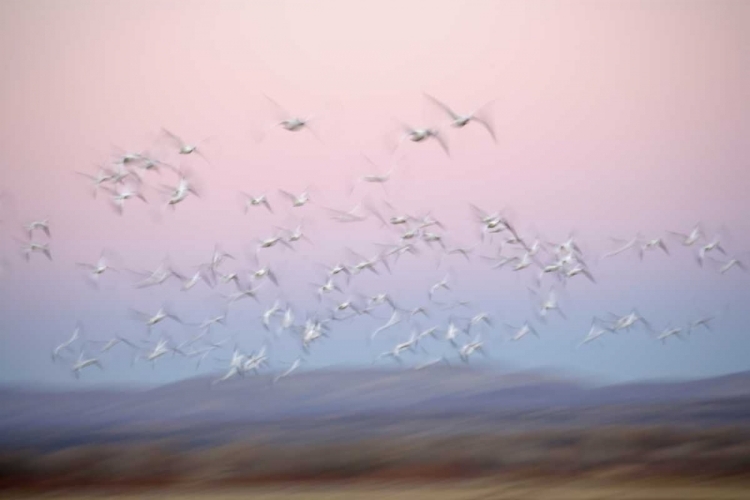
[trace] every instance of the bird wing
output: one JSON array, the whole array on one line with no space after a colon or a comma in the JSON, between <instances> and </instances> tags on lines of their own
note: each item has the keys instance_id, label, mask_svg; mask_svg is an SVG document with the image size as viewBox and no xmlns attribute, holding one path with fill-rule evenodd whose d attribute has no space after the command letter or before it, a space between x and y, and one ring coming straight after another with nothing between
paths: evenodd
<instances>
[{"instance_id":1,"label":"bird wing","mask_svg":"<svg viewBox=\"0 0 750 500\"><path fill-rule=\"evenodd\" d=\"M477 116L473 116L472 119L484 127L488 131L492 138L495 143L497 143L497 140L492 123L486 118Z\"/></svg>"},{"instance_id":2,"label":"bird wing","mask_svg":"<svg viewBox=\"0 0 750 500\"><path fill-rule=\"evenodd\" d=\"M450 154L447 142L445 138L442 134L436 132L433 136L438 142L442 148L446 153L446 155L450 156Z\"/></svg>"},{"instance_id":3,"label":"bird wing","mask_svg":"<svg viewBox=\"0 0 750 500\"><path fill-rule=\"evenodd\" d=\"M454 120L460 118L451 108L444 103L432 96L426 93L423 93L426 98L434 104L440 108L446 113Z\"/></svg>"},{"instance_id":4,"label":"bird wing","mask_svg":"<svg viewBox=\"0 0 750 500\"><path fill-rule=\"evenodd\" d=\"M269 96L263 92L264 97L276 108L277 112L277 117L281 120L287 120L292 116L291 113L282 106L276 101Z\"/></svg>"},{"instance_id":5,"label":"bird wing","mask_svg":"<svg viewBox=\"0 0 750 500\"><path fill-rule=\"evenodd\" d=\"M291 200L293 202L295 202L297 200L297 196L296 196L291 193L281 189L278 189L279 193L285 196Z\"/></svg>"},{"instance_id":6,"label":"bird wing","mask_svg":"<svg viewBox=\"0 0 750 500\"><path fill-rule=\"evenodd\" d=\"M184 143L181 138L169 131L165 128L162 128L162 132L169 138L174 142L181 148L184 144Z\"/></svg>"},{"instance_id":7,"label":"bird wing","mask_svg":"<svg viewBox=\"0 0 750 500\"><path fill-rule=\"evenodd\" d=\"M636 241L637 240L631 240L631 241L627 243L621 247L613 251L603 255L603 257L609 257L617 255L633 247Z\"/></svg>"}]
</instances>

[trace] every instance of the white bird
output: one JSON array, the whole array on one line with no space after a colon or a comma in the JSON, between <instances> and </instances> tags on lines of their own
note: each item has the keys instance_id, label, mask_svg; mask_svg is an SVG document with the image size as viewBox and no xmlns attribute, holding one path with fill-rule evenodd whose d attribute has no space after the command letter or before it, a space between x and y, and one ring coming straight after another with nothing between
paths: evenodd
<instances>
[{"instance_id":1,"label":"white bird","mask_svg":"<svg viewBox=\"0 0 750 500\"><path fill-rule=\"evenodd\" d=\"M268 264L264 266L260 267L252 273L252 277L256 280L260 280L266 278L270 279L273 284L277 286L279 285L278 279L276 274Z\"/></svg>"},{"instance_id":2,"label":"white bird","mask_svg":"<svg viewBox=\"0 0 750 500\"><path fill-rule=\"evenodd\" d=\"M379 293L369 297L364 297L367 302L367 309L372 310L377 307L381 305L386 304L390 305L394 311L399 309L392 298L388 293Z\"/></svg>"},{"instance_id":3,"label":"white bird","mask_svg":"<svg viewBox=\"0 0 750 500\"><path fill-rule=\"evenodd\" d=\"M470 301L460 300L456 300L452 302L454 303L448 304L438 304L441 305L441 310L451 310L460 307L469 308L471 304L471 302Z\"/></svg>"},{"instance_id":4,"label":"white bird","mask_svg":"<svg viewBox=\"0 0 750 500\"><path fill-rule=\"evenodd\" d=\"M348 279L351 274L350 270L346 265L341 263L338 263L330 266L323 264L319 264L326 270L326 274L331 277L342 273L346 274Z\"/></svg>"},{"instance_id":5,"label":"white bird","mask_svg":"<svg viewBox=\"0 0 750 500\"><path fill-rule=\"evenodd\" d=\"M634 308L630 313L624 316L620 317L613 315L617 318L612 326L608 330L614 331L625 330L627 331L631 328L637 323L640 322L644 324L648 329L649 324Z\"/></svg>"},{"instance_id":6,"label":"white bird","mask_svg":"<svg viewBox=\"0 0 750 500\"><path fill-rule=\"evenodd\" d=\"M145 171L153 171L160 174L160 167L163 166L168 168L174 171L178 170L173 166L160 160L155 159L146 153L138 155L140 156L140 161L135 165Z\"/></svg>"},{"instance_id":7,"label":"white bird","mask_svg":"<svg viewBox=\"0 0 750 500\"><path fill-rule=\"evenodd\" d=\"M59 345L53 350L52 355L52 360L55 361L59 356L61 351L68 349L70 345L80 338L80 334L81 328L80 324L77 324L75 328L71 337L66 341Z\"/></svg>"},{"instance_id":8,"label":"white bird","mask_svg":"<svg viewBox=\"0 0 750 500\"><path fill-rule=\"evenodd\" d=\"M229 364L229 368L226 374L220 378L213 381L212 385L225 381L237 375L244 376L244 364L246 357L243 353L242 354L236 346Z\"/></svg>"},{"instance_id":9,"label":"white bird","mask_svg":"<svg viewBox=\"0 0 750 500\"><path fill-rule=\"evenodd\" d=\"M448 283L451 274L446 274L444 278L430 287L428 295L430 300L433 301L433 297L435 293L441 289L446 289L444 290L450 291L451 289Z\"/></svg>"},{"instance_id":10,"label":"white bird","mask_svg":"<svg viewBox=\"0 0 750 500\"><path fill-rule=\"evenodd\" d=\"M266 353L266 347L267 346L263 345L257 354L251 354L246 360L243 367L243 371L247 372L251 371L251 370L257 374L259 369L267 365L268 361L268 356Z\"/></svg>"},{"instance_id":11,"label":"white bird","mask_svg":"<svg viewBox=\"0 0 750 500\"><path fill-rule=\"evenodd\" d=\"M742 261L737 258L732 258L726 261L720 261L716 259L711 259L720 264L719 270L718 268L719 273L723 274L730 270L731 268L736 267L743 271L747 272L748 270L747 266Z\"/></svg>"},{"instance_id":12,"label":"white bird","mask_svg":"<svg viewBox=\"0 0 750 500\"><path fill-rule=\"evenodd\" d=\"M284 190L279 189L278 191L292 202L292 207L301 207L310 202L309 187L308 185L300 194L296 195Z\"/></svg>"},{"instance_id":13,"label":"white bird","mask_svg":"<svg viewBox=\"0 0 750 500\"><path fill-rule=\"evenodd\" d=\"M236 369L241 370L247 357L245 354L244 354L235 346L230 363L230 369L232 368Z\"/></svg>"},{"instance_id":14,"label":"white bird","mask_svg":"<svg viewBox=\"0 0 750 500\"><path fill-rule=\"evenodd\" d=\"M466 330L468 334L473 326L474 327L482 323L486 324L487 326L492 327L493 323L488 312L480 312L472 317L469 321Z\"/></svg>"},{"instance_id":15,"label":"white bird","mask_svg":"<svg viewBox=\"0 0 750 500\"><path fill-rule=\"evenodd\" d=\"M670 254L667 246L662 238L653 238L655 239L646 240L642 242L639 248L639 258L642 260L645 252L659 248L666 254L668 255Z\"/></svg>"},{"instance_id":16,"label":"white bird","mask_svg":"<svg viewBox=\"0 0 750 500\"><path fill-rule=\"evenodd\" d=\"M228 309L225 308L224 313L207 319L198 325L198 329L202 331L206 331L206 332L210 331L212 325L219 324L226 326L226 322L228 313Z\"/></svg>"},{"instance_id":17,"label":"white bird","mask_svg":"<svg viewBox=\"0 0 750 500\"><path fill-rule=\"evenodd\" d=\"M421 229L417 227L418 228L410 228L406 229L402 234L401 232L400 239L403 241L411 240L419 237L422 233Z\"/></svg>"},{"instance_id":18,"label":"white bird","mask_svg":"<svg viewBox=\"0 0 750 500\"><path fill-rule=\"evenodd\" d=\"M114 178L114 176L101 166L97 174L98 175L93 176L87 173L81 172L76 171L77 174L85 177L91 180L94 186L93 189L93 197L96 198L99 190L104 183L112 181Z\"/></svg>"},{"instance_id":19,"label":"white bird","mask_svg":"<svg viewBox=\"0 0 750 500\"><path fill-rule=\"evenodd\" d=\"M459 351L459 355L462 360L467 364L471 354L475 352L480 352L486 356L486 353L483 348L484 343L481 339L479 333L476 338L472 341L462 346Z\"/></svg>"},{"instance_id":20,"label":"white bird","mask_svg":"<svg viewBox=\"0 0 750 500\"><path fill-rule=\"evenodd\" d=\"M257 302L259 302L257 296L257 292L261 289L263 285L262 284L254 288L250 287L238 290L238 291L233 293L228 296L224 297L228 299L229 304L236 302L244 298L251 298Z\"/></svg>"},{"instance_id":21,"label":"white bird","mask_svg":"<svg viewBox=\"0 0 750 500\"><path fill-rule=\"evenodd\" d=\"M326 207L322 207L332 214L331 218L340 222L346 223L353 222L360 222L368 219L367 217L358 212L361 210L361 203L359 203L351 209L347 211L340 210Z\"/></svg>"},{"instance_id":22,"label":"white bird","mask_svg":"<svg viewBox=\"0 0 750 500\"><path fill-rule=\"evenodd\" d=\"M103 346L100 350L100 354L106 352L110 350L115 346L122 343L134 349L140 349L135 344L121 336L116 334L114 337L108 340L87 340L86 342L97 344L103 344Z\"/></svg>"},{"instance_id":23,"label":"white bird","mask_svg":"<svg viewBox=\"0 0 750 500\"><path fill-rule=\"evenodd\" d=\"M294 314L292 309L288 304L285 310L284 310L281 322L277 333L281 334L280 333L293 327L295 318L294 319Z\"/></svg>"},{"instance_id":24,"label":"white bird","mask_svg":"<svg viewBox=\"0 0 750 500\"><path fill-rule=\"evenodd\" d=\"M263 249L267 249L273 247L277 244L281 244L290 249L294 250L294 248L284 239L282 235L278 234L277 235L261 240L257 240L258 243L256 247L255 260L258 261L260 252Z\"/></svg>"},{"instance_id":25,"label":"white bird","mask_svg":"<svg viewBox=\"0 0 750 500\"><path fill-rule=\"evenodd\" d=\"M134 271L129 271L146 277L135 285L138 288L142 288L161 284L171 277L180 277L175 273L166 262L161 264L152 272Z\"/></svg>"},{"instance_id":26,"label":"white bird","mask_svg":"<svg viewBox=\"0 0 750 500\"><path fill-rule=\"evenodd\" d=\"M447 156L450 156L448 145L442 133L441 134L437 128L414 128L405 124L401 124L404 133L397 144L397 147L407 139L413 142L422 142L428 139L434 139L445 152Z\"/></svg>"},{"instance_id":27,"label":"white bird","mask_svg":"<svg viewBox=\"0 0 750 500\"><path fill-rule=\"evenodd\" d=\"M163 132L168 136L177 147L177 152L181 155L195 154L199 156L210 165L211 165L210 161L203 155L202 150L198 149L199 144L204 143L214 138L214 136L208 137L196 143L187 143L178 136L163 128Z\"/></svg>"},{"instance_id":28,"label":"white bird","mask_svg":"<svg viewBox=\"0 0 750 500\"><path fill-rule=\"evenodd\" d=\"M677 327L675 328L667 328L660 333L656 336L656 340L660 340L664 343L666 343L666 339L670 337L674 336L678 338L683 339L682 335L682 328Z\"/></svg>"},{"instance_id":29,"label":"white bird","mask_svg":"<svg viewBox=\"0 0 750 500\"><path fill-rule=\"evenodd\" d=\"M164 191L168 194L167 206L174 209L175 205L185 200L190 193L197 197L201 197L196 189L188 179L188 178L181 174L177 186L173 187L164 185L161 186Z\"/></svg>"},{"instance_id":30,"label":"white bird","mask_svg":"<svg viewBox=\"0 0 750 500\"><path fill-rule=\"evenodd\" d=\"M265 193L257 196L253 196L245 192L241 192L245 199L244 208L244 213L247 214L250 208L250 207L264 205L269 212L273 213L273 211Z\"/></svg>"},{"instance_id":31,"label":"white bird","mask_svg":"<svg viewBox=\"0 0 750 500\"><path fill-rule=\"evenodd\" d=\"M350 309L354 311L354 315L357 315L365 313L369 315L369 310L361 311L358 306L355 305L352 298L347 298L347 299L337 303L333 309L334 313L337 312L342 312ZM354 316L349 316L342 318L336 318L339 319L347 319Z\"/></svg>"},{"instance_id":32,"label":"white bird","mask_svg":"<svg viewBox=\"0 0 750 500\"><path fill-rule=\"evenodd\" d=\"M448 325L445 336L445 340L449 341L452 345L457 346L456 341L458 335L464 331L456 325L451 318Z\"/></svg>"},{"instance_id":33,"label":"white bird","mask_svg":"<svg viewBox=\"0 0 750 500\"><path fill-rule=\"evenodd\" d=\"M323 293L324 294L332 293L334 290L342 292L341 288L335 284L332 277L329 276L325 282L321 285L311 284L317 288L318 299L319 303L322 300Z\"/></svg>"},{"instance_id":34,"label":"white bird","mask_svg":"<svg viewBox=\"0 0 750 500\"><path fill-rule=\"evenodd\" d=\"M268 309L263 312L262 317L262 323L265 329L268 330L270 329L270 324L272 317L278 314L281 310L280 302L277 299Z\"/></svg>"},{"instance_id":35,"label":"white bird","mask_svg":"<svg viewBox=\"0 0 750 500\"><path fill-rule=\"evenodd\" d=\"M446 249L445 244L443 240L441 235L432 232L426 231L422 231L422 240L426 243L431 246L432 243L438 243L444 251Z\"/></svg>"},{"instance_id":36,"label":"white bird","mask_svg":"<svg viewBox=\"0 0 750 500\"><path fill-rule=\"evenodd\" d=\"M424 315L427 318L431 317L430 316L427 309L421 305L410 310L409 313L410 319L414 317L415 315L420 314Z\"/></svg>"},{"instance_id":37,"label":"white bird","mask_svg":"<svg viewBox=\"0 0 750 500\"><path fill-rule=\"evenodd\" d=\"M543 321L546 318L549 311L556 311L563 319L567 319L567 317L561 309L558 302L557 295L554 289L551 289L548 294L546 299L541 302L538 314ZM532 293L537 294L537 292L533 290L530 290Z\"/></svg>"},{"instance_id":38,"label":"white bird","mask_svg":"<svg viewBox=\"0 0 750 500\"><path fill-rule=\"evenodd\" d=\"M702 266L705 258L708 253L714 250L716 250L725 255L727 254L721 243L718 237L714 237L711 241L704 245L700 247L698 251L697 258L698 263Z\"/></svg>"},{"instance_id":39,"label":"white bird","mask_svg":"<svg viewBox=\"0 0 750 500\"><path fill-rule=\"evenodd\" d=\"M433 326L421 331L417 333L417 340L420 340L428 336L436 340L440 339L439 338L437 334L438 332L438 328L437 326Z\"/></svg>"},{"instance_id":40,"label":"white bird","mask_svg":"<svg viewBox=\"0 0 750 500\"><path fill-rule=\"evenodd\" d=\"M713 316L707 316L690 322L688 326L688 333L692 333L692 331L702 326L704 328L709 331L711 330L710 322L716 318Z\"/></svg>"},{"instance_id":41,"label":"white bird","mask_svg":"<svg viewBox=\"0 0 750 500\"><path fill-rule=\"evenodd\" d=\"M418 255L422 252L412 243L408 242L404 242L404 243L392 245L381 245L391 248L385 252L384 256L384 263L386 257L395 256L394 261L396 263L398 263L399 258L403 255L407 254Z\"/></svg>"},{"instance_id":42,"label":"white bird","mask_svg":"<svg viewBox=\"0 0 750 500\"><path fill-rule=\"evenodd\" d=\"M192 276L183 275L171 269L171 273L179 279L181 280L181 291L186 291L191 289L201 280L205 282L209 287L214 286L202 269L198 269Z\"/></svg>"},{"instance_id":43,"label":"white bird","mask_svg":"<svg viewBox=\"0 0 750 500\"><path fill-rule=\"evenodd\" d=\"M703 233L700 224L696 224L691 230L688 234L681 233L672 231L668 231L672 234L676 236L680 239L683 246L691 246L695 244L699 239L703 238Z\"/></svg>"},{"instance_id":44,"label":"white bird","mask_svg":"<svg viewBox=\"0 0 750 500\"><path fill-rule=\"evenodd\" d=\"M220 249L219 245L215 245L213 251L212 256L209 262L206 266L212 277L216 282L218 273L218 268L222 262L226 261L227 259L236 260L234 256Z\"/></svg>"},{"instance_id":45,"label":"white bird","mask_svg":"<svg viewBox=\"0 0 750 500\"><path fill-rule=\"evenodd\" d=\"M415 218L415 220L418 224L418 228L422 229L433 226L436 226L442 229L446 229L443 223L431 216L431 213L428 211L424 216Z\"/></svg>"},{"instance_id":46,"label":"white bird","mask_svg":"<svg viewBox=\"0 0 750 500\"><path fill-rule=\"evenodd\" d=\"M198 369L202 363L210 353L214 351L214 350L218 348L212 345L204 348L186 353L187 357L194 357L198 356L199 358L196 364L196 369Z\"/></svg>"},{"instance_id":47,"label":"white bird","mask_svg":"<svg viewBox=\"0 0 750 500\"><path fill-rule=\"evenodd\" d=\"M445 254L448 255L454 255L458 254L463 256L467 262L471 262L470 255L479 247L476 245L472 247L455 247L450 249L446 249Z\"/></svg>"},{"instance_id":48,"label":"white bird","mask_svg":"<svg viewBox=\"0 0 750 500\"><path fill-rule=\"evenodd\" d=\"M184 322L174 314L168 311L166 305L160 307L158 311L152 315L147 313L145 313L132 309L131 310L132 315L144 321L147 327L149 332L153 326L161 322L166 319L170 319L181 324Z\"/></svg>"},{"instance_id":49,"label":"white bird","mask_svg":"<svg viewBox=\"0 0 750 500\"><path fill-rule=\"evenodd\" d=\"M135 172L131 170L126 167L126 163L122 162L119 162L114 165L114 168L104 168L111 175L110 182L113 184L123 184L126 179L131 178L136 183L140 184L142 180L139 175Z\"/></svg>"},{"instance_id":50,"label":"white bird","mask_svg":"<svg viewBox=\"0 0 750 500\"><path fill-rule=\"evenodd\" d=\"M513 267L513 271L519 271L525 269L529 267L533 264L532 256L527 252L526 252L519 257L514 257L509 260L510 262L517 261Z\"/></svg>"},{"instance_id":51,"label":"white bird","mask_svg":"<svg viewBox=\"0 0 750 500\"><path fill-rule=\"evenodd\" d=\"M602 256L603 258L612 257L622 253L630 249L635 247L639 242L639 238L637 237L628 241L623 245L612 251L607 253ZM614 241L619 241L618 239Z\"/></svg>"},{"instance_id":52,"label":"white bird","mask_svg":"<svg viewBox=\"0 0 750 500\"><path fill-rule=\"evenodd\" d=\"M262 141L266 134L272 129L279 126L290 132L296 132L304 129L309 131L319 142L323 143L322 139L314 129L309 126L314 116L310 115L303 118L290 113L278 103L267 95L263 96L276 108L277 114L280 121L274 123L265 131L261 133L257 140L258 142Z\"/></svg>"},{"instance_id":53,"label":"white bird","mask_svg":"<svg viewBox=\"0 0 750 500\"><path fill-rule=\"evenodd\" d=\"M389 225L403 225L417 220L416 218L411 216L407 214L396 214L391 216L386 220L380 212L373 205L368 203L366 206L367 210L375 216L381 223L381 227L385 227ZM392 210L394 208L391 204L387 203L387 204Z\"/></svg>"},{"instance_id":54,"label":"white bird","mask_svg":"<svg viewBox=\"0 0 750 500\"><path fill-rule=\"evenodd\" d=\"M171 347L168 344L168 340L163 339L159 340L153 350L146 355L145 360L153 363L159 358L171 352L181 354L185 357L185 354L177 348Z\"/></svg>"},{"instance_id":55,"label":"white bird","mask_svg":"<svg viewBox=\"0 0 750 500\"><path fill-rule=\"evenodd\" d=\"M114 164L122 167L138 163L142 161L142 154L130 151L126 151L120 148L115 146L115 148L119 151L117 155L114 160Z\"/></svg>"},{"instance_id":56,"label":"white bird","mask_svg":"<svg viewBox=\"0 0 750 500\"><path fill-rule=\"evenodd\" d=\"M29 239L32 239L34 230L41 230L45 233L47 237L50 237L49 219L43 219L45 220L34 221L30 222L26 227L29 237Z\"/></svg>"},{"instance_id":57,"label":"white bird","mask_svg":"<svg viewBox=\"0 0 750 500\"><path fill-rule=\"evenodd\" d=\"M491 101L481 106L471 113L466 115L461 115L453 111L452 109L442 102L428 94L424 93L425 97L435 104L451 117L451 126L457 128L462 128L472 121L477 123L484 127L491 136L494 142L498 142L497 141L490 117L485 115L483 112L493 102Z\"/></svg>"},{"instance_id":58,"label":"white bird","mask_svg":"<svg viewBox=\"0 0 750 500\"><path fill-rule=\"evenodd\" d=\"M375 267L378 263L382 263L390 273L390 268L387 261L382 253L376 255L370 258L369 259L347 248L347 250L351 255L359 260L359 262L350 267L350 271L356 274L360 273L366 269L377 275L379 274Z\"/></svg>"},{"instance_id":59,"label":"white bird","mask_svg":"<svg viewBox=\"0 0 750 500\"><path fill-rule=\"evenodd\" d=\"M381 186L385 194L388 195L385 183L389 181L396 167L395 162L386 173L371 173L365 174L357 178L351 185L349 191L350 195L354 190L357 182L363 182L377 184ZM382 170L376 163L363 153L362 152L362 157L372 166L377 170Z\"/></svg>"},{"instance_id":60,"label":"white bird","mask_svg":"<svg viewBox=\"0 0 750 500\"><path fill-rule=\"evenodd\" d=\"M315 341L327 335L324 330L324 325L321 321L310 319L308 319L302 329L302 347L305 352L309 352L309 346Z\"/></svg>"},{"instance_id":61,"label":"white bird","mask_svg":"<svg viewBox=\"0 0 750 500\"><path fill-rule=\"evenodd\" d=\"M241 288L240 279L238 272L230 272L232 273L223 274L219 273L218 277L223 284L227 284L231 282L234 282L238 289Z\"/></svg>"},{"instance_id":62,"label":"white bird","mask_svg":"<svg viewBox=\"0 0 750 500\"><path fill-rule=\"evenodd\" d=\"M102 371L104 367L98 358L84 358L84 354L83 350L82 350L77 361L76 361L72 367L73 374L78 379L81 371L87 367L97 365Z\"/></svg>"},{"instance_id":63,"label":"white bird","mask_svg":"<svg viewBox=\"0 0 750 500\"><path fill-rule=\"evenodd\" d=\"M511 341L518 341L527 335L532 334L538 338L539 338L539 335L535 328L526 321L520 328L510 327L516 329L515 333L511 337Z\"/></svg>"},{"instance_id":64,"label":"white bird","mask_svg":"<svg viewBox=\"0 0 750 500\"><path fill-rule=\"evenodd\" d=\"M579 274L586 276L592 283L597 283L593 276L585 265L579 263L571 267L565 271L565 278L571 278Z\"/></svg>"},{"instance_id":65,"label":"white bird","mask_svg":"<svg viewBox=\"0 0 750 500\"><path fill-rule=\"evenodd\" d=\"M90 270L90 279L94 280L95 283L103 273L107 271L120 272L116 269L109 265L105 256L105 252L104 249L101 253L99 258L95 264L81 263L76 263L77 266L85 268Z\"/></svg>"},{"instance_id":66,"label":"white bird","mask_svg":"<svg viewBox=\"0 0 750 500\"><path fill-rule=\"evenodd\" d=\"M591 342L602 336L610 330L600 327L595 324L596 318L593 319L590 329L586 336L579 345L580 346Z\"/></svg>"},{"instance_id":67,"label":"white bird","mask_svg":"<svg viewBox=\"0 0 750 500\"><path fill-rule=\"evenodd\" d=\"M286 228L277 226L276 228L286 233L287 233L288 243L294 243L301 240L304 240L311 244L313 244L309 237L305 234L302 228L304 221L299 224L293 229Z\"/></svg>"},{"instance_id":68,"label":"white bird","mask_svg":"<svg viewBox=\"0 0 750 500\"><path fill-rule=\"evenodd\" d=\"M401 316L397 310L394 310L391 316L385 324L373 331L370 337L370 340L373 340L377 334L382 332L400 323L402 320Z\"/></svg>"},{"instance_id":69,"label":"white bird","mask_svg":"<svg viewBox=\"0 0 750 500\"><path fill-rule=\"evenodd\" d=\"M31 242L21 242L23 246L21 250L25 260L28 262L32 253L43 253L51 262L52 258L48 242L43 244L29 241Z\"/></svg>"},{"instance_id":70,"label":"white bird","mask_svg":"<svg viewBox=\"0 0 750 500\"><path fill-rule=\"evenodd\" d=\"M400 356L400 351L398 351L396 347L392 349L379 354L373 362L374 364L379 359L387 357L391 357L392 359L400 364L404 363L403 362Z\"/></svg>"},{"instance_id":71,"label":"white bird","mask_svg":"<svg viewBox=\"0 0 750 500\"><path fill-rule=\"evenodd\" d=\"M137 198L147 203L146 198L139 192L131 186L124 186L119 189L112 189L105 187L102 189L108 190L112 195L111 202L116 211L121 215L124 213L124 206L126 201L133 198Z\"/></svg>"},{"instance_id":72,"label":"white bird","mask_svg":"<svg viewBox=\"0 0 750 500\"><path fill-rule=\"evenodd\" d=\"M300 358L295 359L288 369L283 372L277 376L273 380L273 384L277 383L281 379L287 377L297 369L302 363L305 359L300 357Z\"/></svg>"}]
</instances>

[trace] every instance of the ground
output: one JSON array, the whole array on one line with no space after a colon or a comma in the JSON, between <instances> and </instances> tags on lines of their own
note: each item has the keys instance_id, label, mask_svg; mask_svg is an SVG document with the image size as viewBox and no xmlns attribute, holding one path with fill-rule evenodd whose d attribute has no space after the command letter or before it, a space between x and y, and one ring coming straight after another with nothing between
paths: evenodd
<instances>
[{"instance_id":1,"label":"ground","mask_svg":"<svg viewBox=\"0 0 750 500\"><path fill-rule=\"evenodd\" d=\"M747 484L723 481L715 483L705 482L692 484L687 482L669 484L620 482L616 483L592 480L564 482L560 481L532 480L534 481L498 482L487 481L440 483L424 485L390 483L384 484L308 486L283 486L206 490L174 489L149 492L117 493L104 491L79 493L54 492L33 494L0 493L0 499L53 498L60 500L77 500L111 498L122 500L279 500L283 499L298 500L491 500L592 500L596 499L625 500L750 500L750 489Z\"/></svg>"}]
</instances>

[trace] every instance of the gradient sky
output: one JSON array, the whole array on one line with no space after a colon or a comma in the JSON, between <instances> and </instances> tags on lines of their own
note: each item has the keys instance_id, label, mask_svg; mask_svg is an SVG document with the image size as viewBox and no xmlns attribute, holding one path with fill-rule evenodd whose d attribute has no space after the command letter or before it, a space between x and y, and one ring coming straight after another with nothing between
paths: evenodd
<instances>
[{"instance_id":1,"label":"gradient sky","mask_svg":"<svg viewBox=\"0 0 750 500\"><path fill-rule=\"evenodd\" d=\"M174 284L145 291L133 289L129 275L111 275L99 291L88 288L74 262L94 261L103 247L115 249L130 268L154 269L167 253L183 269L207 260L216 242L236 255L303 215L313 246L272 254L286 296L302 310L316 306L311 282L322 276L311 263L343 259L344 244L368 255L392 238L373 221L345 227L327 219L320 205L350 208L366 195L375 200L383 196L377 185L347 193L347 181L367 170L360 151L385 165L390 160L385 145L397 119L418 126L435 120L421 95L425 91L466 112L494 99L497 146L479 126L449 131L450 159L434 143L405 144L403 166L389 187L389 200L407 213L430 210L448 226L446 238L455 244L472 245L477 239L467 202L495 211L508 206L520 227L558 241L574 229L593 256L611 248L606 238L689 230L699 220L711 231L725 225L732 235L726 249L733 255L750 249L748 138L750 134L750 3L741 1L476 2L420 1L68 1L6 0L0 4L0 59L5 75L0 82L0 187L15 200L2 216L0 250L13 267L0 283L0 380L7 382L74 382L67 366L50 362L50 349L68 338L79 318L91 338L105 339L117 332L135 339L144 329L127 316L128 307L155 311L165 299L190 321L200 321L221 307L214 291L201 288L181 294ZM569 321L552 321L541 329L542 339L501 343L499 333L487 335L492 362L518 368L554 367L610 380L704 376L750 369L748 330L750 277L739 271L720 276L696 265L690 252L673 244L673 255L591 261L598 283L572 282L563 301ZM108 160L115 149L165 151L153 144L163 126L192 142L214 135L204 148L214 167L188 159L205 194L157 217L157 193L147 190L148 206L136 200L119 218L102 199L92 200L86 180L73 171L95 171L95 164ZM485 310L516 325L532 315L523 277L454 259L454 296L474 300L474 312ZM634 305L658 328L721 310L720 329L662 345L639 331L606 338L601 344L576 349L594 314L629 311ZM332 339L314 347L310 365L370 364L374 355L408 335L408 328L394 331L369 348L363 338L378 322L365 320L339 328ZM412 307L426 301L426 290L446 273L431 260L404 258L393 276L357 278L357 291L391 290L401 302ZM86 372L79 383L166 382L195 374L193 361L167 359L161 364L131 368L127 352L114 349L106 359L107 370ZM299 115L313 115L324 145L308 134L272 130L259 145L252 137L275 120L263 92ZM30 265L22 261L14 236L22 237L22 222L50 218L54 263L34 254ZM263 337L255 304L241 303L229 326L248 349L259 347ZM242 213L237 191L268 192L277 213ZM310 183L317 206L290 210L275 190L300 191ZM274 358L282 366L300 352L291 338L274 345ZM260 295L266 306L278 293L271 286ZM164 327L177 339L188 338L180 328Z\"/></svg>"}]
</instances>

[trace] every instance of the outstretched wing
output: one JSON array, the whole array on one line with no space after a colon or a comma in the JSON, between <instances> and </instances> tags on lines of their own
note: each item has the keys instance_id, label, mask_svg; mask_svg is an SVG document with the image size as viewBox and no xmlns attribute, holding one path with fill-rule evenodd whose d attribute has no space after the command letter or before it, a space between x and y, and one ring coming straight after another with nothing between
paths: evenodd
<instances>
[{"instance_id":1,"label":"outstretched wing","mask_svg":"<svg viewBox=\"0 0 750 500\"><path fill-rule=\"evenodd\" d=\"M291 200L293 202L295 202L297 200L297 196L296 196L291 193L281 189L278 189L279 193L285 196Z\"/></svg>"},{"instance_id":2,"label":"outstretched wing","mask_svg":"<svg viewBox=\"0 0 750 500\"><path fill-rule=\"evenodd\" d=\"M426 93L423 93L426 98L434 104L440 108L446 113L454 120L460 118L458 114L457 114L449 107L444 103L440 101L434 97Z\"/></svg>"},{"instance_id":3,"label":"outstretched wing","mask_svg":"<svg viewBox=\"0 0 750 500\"><path fill-rule=\"evenodd\" d=\"M263 96L273 105L276 110L276 115L279 120L285 120L290 119L292 115L282 106L276 101L269 96L263 92Z\"/></svg>"},{"instance_id":4,"label":"outstretched wing","mask_svg":"<svg viewBox=\"0 0 750 500\"><path fill-rule=\"evenodd\" d=\"M184 143L181 138L169 131L165 128L162 128L162 132L170 139L175 143L177 144L178 148L181 148L184 144Z\"/></svg>"},{"instance_id":5,"label":"outstretched wing","mask_svg":"<svg viewBox=\"0 0 750 500\"><path fill-rule=\"evenodd\" d=\"M443 134L439 132L436 132L433 136L438 142L444 151L445 151L446 155L450 157L450 154L447 142Z\"/></svg>"},{"instance_id":6,"label":"outstretched wing","mask_svg":"<svg viewBox=\"0 0 750 500\"><path fill-rule=\"evenodd\" d=\"M494 129L494 122L492 118L491 107L494 101L490 101L477 108L474 112L469 115L471 119L485 128L491 136L494 142L497 143L497 140Z\"/></svg>"}]
</instances>

